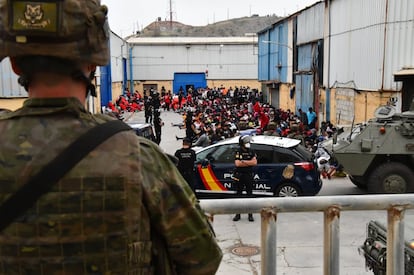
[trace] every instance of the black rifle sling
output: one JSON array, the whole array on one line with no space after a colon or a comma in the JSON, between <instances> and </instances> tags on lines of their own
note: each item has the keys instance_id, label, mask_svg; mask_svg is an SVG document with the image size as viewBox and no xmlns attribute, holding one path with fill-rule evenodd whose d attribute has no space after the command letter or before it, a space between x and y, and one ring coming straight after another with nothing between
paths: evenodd
<instances>
[{"instance_id":1,"label":"black rifle sling","mask_svg":"<svg viewBox=\"0 0 414 275\"><path fill-rule=\"evenodd\" d=\"M7 226L33 206L40 197L50 191L54 184L55 184L81 160L89 153L110 137L119 132L132 129L122 121L114 120L95 126L82 135L65 149L54 159L45 166L32 178L15 193L8 198L0 207L0 232L4 230Z\"/></svg>"}]
</instances>

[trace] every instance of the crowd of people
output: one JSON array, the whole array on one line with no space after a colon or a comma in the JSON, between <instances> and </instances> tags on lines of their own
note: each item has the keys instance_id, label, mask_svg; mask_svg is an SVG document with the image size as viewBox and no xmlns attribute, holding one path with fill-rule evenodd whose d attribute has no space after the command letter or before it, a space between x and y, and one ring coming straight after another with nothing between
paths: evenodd
<instances>
[{"instance_id":1,"label":"crowd of people","mask_svg":"<svg viewBox=\"0 0 414 275\"><path fill-rule=\"evenodd\" d=\"M136 90L133 94L128 90L113 103L109 103L105 111L115 113L145 111L145 123L153 123L154 118L162 110L166 111L173 110L183 115L183 122L174 125L186 128L186 136L192 140L204 133L208 134L212 143L235 135L237 131L242 131L248 129L256 129L257 134L275 135L285 137L298 138L302 135L303 144L308 146L313 144L319 136L330 137L336 129L330 122L322 122L318 132L316 128L317 115L310 106L306 113L300 109L295 113L290 110L283 110L263 102L263 94L257 90L246 87L225 89L225 87L192 90L184 95L173 95L170 91L166 92L162 87L161 93L152 89L148 91L144 90L143 96Z\"/></svg>"},{"instance_id":2,"label":"crowd of people","mask_svg":"<svg viewBox=\"0 0 414 275\"><path fill-rule=\"evenodd\" d=\"M125 93L119 96L115 102L110 101L103 109L104 113L113 115L119 118L122 118L122 114L126 112L135 112L142 111L144 103L143 98L140 93L136 91L132 93L127 88L125 92Z\"/></svg>"},{"instance_id":3,"label":"crowd of people","mask_svg":"<svg viewBox=\"0 0 414 275\"><path fill-rule=\"evenodd\" d=\"M181 139L186 138L192 141L194 146L204 147L230 137L243 133L278 136L299 139L304 146L314 153L316 157L321 157L317 147L322 141L332 136L336 130L335 126L329 121L324 121L319 124L316 112L310 107L305 111L300 108L295 112L278 108L264 101L262 93L256 89L245 87L227 88L223 87L190 89L185 93L181 92L176 96L162 87L160 92L152 89L144 92L142 97L138 92L132 94L128 92L121 96L115 103L115 109L121 110L145 110L145 122L155 124L155 120L159 119L160 110L179 112L182 116L182 120L172 125L185 129L185 136L176 138ZM330 169L328 171L320 170L323 176L329 178L338 171ZM132 107L136 105L140 108Z\"/></svg>"}]
</instances>

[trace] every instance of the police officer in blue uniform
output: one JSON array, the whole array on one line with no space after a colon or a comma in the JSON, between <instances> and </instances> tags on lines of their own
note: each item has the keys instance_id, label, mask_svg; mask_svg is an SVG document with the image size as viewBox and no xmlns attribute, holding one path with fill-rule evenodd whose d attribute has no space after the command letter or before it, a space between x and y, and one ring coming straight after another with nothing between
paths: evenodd
<instances>
[{"instance_id":1,"label":"police officer in blue uniform","mask_svg":"<svg viewBox=\"0 0 414 275\"><path fill-rule=\"evenodd\" d=\"M256 155L254 151L250 149L250 136L245 135L239 138L239 143L240 147L235 154L235 165L236 167L235 172L236 176L234 177L238 179L237 186L237 195L240 197L245 187L246 191L247 197L253 197L252 193L253 185L253 167L257 165L257 160ZM252 223L254 220L252 213L248 213L248 220ZM233 219L234 222L240 220L240 214L236 214Z\"/></svg>"},{"instance_id":2,"label":"police officer in blue uniform","mask_svg":"<svg viewBox=\"0 0 414 275\"><path fill-rule=\"evenodd\" d=\"M192 143L191 139L190 139L186 137L183 140L182 148L177 150L174 155L178 160L178 162L177 167L183 177L187 182L193 191L194 193L195 191L194 180L194 164L196 160L196 156L195 152L191 147Z\"/></svg>"}]
</instances>

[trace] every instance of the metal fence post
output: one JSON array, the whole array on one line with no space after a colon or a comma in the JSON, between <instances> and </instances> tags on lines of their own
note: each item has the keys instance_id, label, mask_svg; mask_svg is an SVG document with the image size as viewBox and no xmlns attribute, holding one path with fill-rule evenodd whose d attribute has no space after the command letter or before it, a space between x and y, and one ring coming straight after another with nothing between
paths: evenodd
<instances>
[{"instance_id":1,"label":"metal fence post","mask_svg":"<svg viewBox=\"0 0 414 275\"><path fill-rule=\"evenodd\" d=\"M324 274L326 275L339 274L339 256L340 246L339 242L340 222L340 211L339 207L334 205L329 207L324 212Z\"/></svg>"},{"instance_id":2,"label":"metal fence post","mask_svg":"<svg viewBox=\"0 0 414 275\"><path fill-rule=\"evenodd\" d=\"M406 209L414 209L414 194L390 194L385 195L330 196L312 197L290 198L270 198L220 199L200 200L200 204L203 210L211 215L209 218L212 222L215 215L242 213L262 213L261 232L261 266L262 274L276 274L277 260L277 254L276 213L302 212L324 212L324 264L323 269L325 275L338 275L340 270L339 261L339 253L340 249L339 234L340 225L339 220L341 211L362 210L388 210L387 253L387 275L397 275L404 274L404 214Z\"/></svg>"},{"instance_id":3,"label":"metal fence post","mask_svg":"<svg viewBox=\"0 0 414 275\"><path fill-rule=\"evenodd\" d=\"M405 246L404 235L404 215L405 211L403 207L399 207L393 206L388 209L387 212L388 227L387 232L387 253L386 262L387 260L386 273L388 275L395 275L404 274L404 250Z\"/></svg>"},{"instance_id":4,"label":"metal fence post","mask_svg":"<svg viewBox=\"0 0 414 275\"><path fill-rule=\"evenodd\" d=\"M265 208L261 210L261 270L261 274L266 275L276 275L277 271L277 225L276 227L277 215L275 209L271 208Z\"/></svg>"}]
</instances>

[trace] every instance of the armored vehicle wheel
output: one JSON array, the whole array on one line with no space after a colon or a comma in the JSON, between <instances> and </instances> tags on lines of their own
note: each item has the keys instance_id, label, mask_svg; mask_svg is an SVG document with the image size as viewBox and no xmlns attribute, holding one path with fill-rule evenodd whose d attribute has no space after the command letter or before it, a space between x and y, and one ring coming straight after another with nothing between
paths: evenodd
<instances>
[{"instance_id":1,"label":"armored vehicle wheel","mask_svg":"<svg viewBox=\"0 0 414 275\"><path fill-rule=\"evenodd\" d=\"M293 183L284 183L278 187L274 193L276 197L296 197L300 196L301 191L297 185Z\"/></svg>"},{"instance_id":2,"label":"armored vehicle wheel","mask_svg":"<svg viewBox=\"0 0 414 275\"><path fill-rule=\"evenodd\" d=\"M356 186L361 189L367 189L367 185L365 179L363 177L359 176L354 176L350 175L348 176L351 182Z\"/></svg>"},{"instance_id":3,"label":"armored vehicle wheel","mask_svg":"<svg viewBox=\"0 0 414 275\"><path fill-rule=\"evenodd\" d=\"M353 184L359 188L363 189L367 189L367 184L364 179L363 177L357 176L348 175L349 179Z\"/></svg>"},{"instance_id":4,"label":"armored vehicle wheel","mask_svg":"<svg viewBox=\"0 0 414 275\"><path fill-rule=\"evenodd\" d=\"M394 193L398 194L401 193L414 192L414 185L412 181L414 177L414 172L408 167L400 163L396 162L388 162L390 163L385 163L376 168L371 175L368 184L368 191L371 193Z\"/></svg>"}]
</instances>

